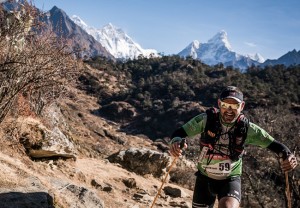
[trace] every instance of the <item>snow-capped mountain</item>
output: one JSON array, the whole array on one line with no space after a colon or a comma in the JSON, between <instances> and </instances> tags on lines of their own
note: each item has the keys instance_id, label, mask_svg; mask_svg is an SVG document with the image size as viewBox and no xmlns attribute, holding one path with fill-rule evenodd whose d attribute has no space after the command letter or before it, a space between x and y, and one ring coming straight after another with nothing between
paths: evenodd
<instances>
[{"instance_id":1,"label":"snow-capped mountain","mask_svg":"<svg viewBox=\"0 0 300 208\"><path fill-rule=\"evenodd\" d=\"M223 30L218 33L206 43L200 43L199 41L195 40L184 49L177 54L183 57L190 56L196 59L198 59L205 63L209 65L214 65L222 62L225 66L231 66L242 69L242 71L253 64L258 65L263 62L264 62L264 58L260 54L250 55L242 55L237 53L233 51L228 39L226 31Z\"/></svg>"},{"instance_id":2,"label":"snow-capped mountain","mask_svg":"<svg viewBox=\"0 0 300 208\"><path fill-rule=\"evenodd\" d=\"M265 62L265 58L263 57L258 53L254 54L247 54L246 57L250 57L249 58L258 62L261 63Z\"/></svg>"},{"instance_id":3,"label":"snow-capped mountain","mask_svg":"<svg viewBox=\"0 0 300 208\"><path fill-rule=\"evenodd\" d=\"M93 27L87 25L79 16L73 15L72 20L79 26L84 29L87 33L91 35L107 49L115 58L120 59L134 59L141 55L145 57L154 56L158 56L158 52L153 49L144 49L137 43L132 40L122 29L115 26L110 23L106 25L101 29L97 29Z\"/></svg>"},{"instance_id":4,"label":"snow-capped mountain","mask_svg":"<svg viewBox=\"0 0 300 208\"><path fill-rule=\"evenodd\" d=\"M179 55L185 57L190 56L195 59L199 58L198 57L198 56L197 52L200 46L200 42L197 40L195 40L191 43L184 49L179 53Z\"/></svg>"},{"instance_id":5,"label":"snow-capped mountain","mask_svg":"<svg viewBox=\"0 0 300 208\"><path fill-rule=\"evenodd\" d=\"M76 52L79 48L78 56L84 57L102 56L106 57L110 59L115 59L98 41L96 41L94 37L90 35L84 30L73 22L69 17L63 10L58 8L59 7L54 6L51 10L45 13L45 15L41 15L41 21L45 23L45 24L49 30L54 32L58 37L63 37L68 40L73 40L70 43Z\"/></svg>"},{"instance_id":6,"label":"snow-capped mountain","mask_svg":"<svg viewBox=\"0 0 300 208\"><path fill-rule=\"evenodd\" d=\"M102 56L106 57L110 59L116 59L97 41L96 41L94 37L90 35L84 30L73 22L67 14L61 9L55 6L51 10L44 12L36 8L37 15L40 21L44 23L44 27L42 27L42 30L47 30L52 32L58 36L58 37L62 37L66 40L68 40L68 45L75 51L78 57L87 57ZM7 11L21 10L22 6L30 6L27 0L17 0L13 1L7 1L3 3L0 2L4 9ZM35 28L36 31L41 32L41 28Z\"/></svg>"}]
</instances>

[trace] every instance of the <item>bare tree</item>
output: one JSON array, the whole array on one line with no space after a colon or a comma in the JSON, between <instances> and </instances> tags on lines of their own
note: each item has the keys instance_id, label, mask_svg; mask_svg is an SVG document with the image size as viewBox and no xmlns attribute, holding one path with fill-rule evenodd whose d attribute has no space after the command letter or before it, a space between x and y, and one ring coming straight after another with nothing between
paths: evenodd
<instances>
[{"instance_id":1,"label":"bare tree","mask_svg":"<svg viewBox=\"0 0 300 208\"><path fill-rule=\"evenodd\" d=\"M21 94L27 98L32 108L36 113L40 113L44 105L60 96L64 91L66 84L73 80L78 68L78 62L75 60L73 52L66 41L57 37L52 33L46 30L41 29L43 25L38 20L38 14L35 8L31 4L26 4L14 11L7 12L2 8L0 8L0 74L0 123L4 119L18 95Z\"/></svg>"}]
</instances>

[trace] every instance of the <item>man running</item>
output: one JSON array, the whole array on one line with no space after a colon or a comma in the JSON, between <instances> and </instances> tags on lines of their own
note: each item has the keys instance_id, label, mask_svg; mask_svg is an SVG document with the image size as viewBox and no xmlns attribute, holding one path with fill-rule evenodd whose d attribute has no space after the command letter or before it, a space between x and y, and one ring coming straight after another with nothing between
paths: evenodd
<instances>
[{"instance_id":1,"label":"man running","mask_svg":"<svg viewBox=\"0 0 300 208\"><path fill-rule=\"evenodd\" d=\"M284 172L294 169L297 165L297 159L285 145L277 141L263 129L250 121L241 113L246 103L243 100L243 94L237 87L231 86L227 86L221 93L218 100L218 105L219 109L213 108L208 109L205 113L197 115L172 134L172 139L170 147L170 154L175 157L180 157L182 152L180 145L182 138L195 136L201 133L200 144L201 152L199 158L198 168L193 197L193 208L202 208L206 207L213 208L217 196L219 202L219 208L238 208L241 200L241 187L242 161L242 156L244 152L244 145L249 144L259 146L263 148L267 148L277 154L282 158L281 167Z\"/></svg>"}]
</instances>

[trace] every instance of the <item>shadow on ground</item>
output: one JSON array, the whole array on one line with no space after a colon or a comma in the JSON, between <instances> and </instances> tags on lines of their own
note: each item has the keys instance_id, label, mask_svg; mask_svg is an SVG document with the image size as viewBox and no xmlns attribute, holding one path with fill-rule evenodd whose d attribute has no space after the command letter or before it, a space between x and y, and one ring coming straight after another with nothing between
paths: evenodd
<instances>
[{"instance_id":1,"label":"shadow on ground","mask_svg":"<svg viewBox=\"0 0 300 208\"><path fill-rule=\"evenodd\" d=\"M23 193L20 192L10 192L6 193L1 193L0 196L0 208L17 208L15 207L22 208L54 208L53 201L53 199L48 193L44 192Z\"/></svg>"}]
</instances>

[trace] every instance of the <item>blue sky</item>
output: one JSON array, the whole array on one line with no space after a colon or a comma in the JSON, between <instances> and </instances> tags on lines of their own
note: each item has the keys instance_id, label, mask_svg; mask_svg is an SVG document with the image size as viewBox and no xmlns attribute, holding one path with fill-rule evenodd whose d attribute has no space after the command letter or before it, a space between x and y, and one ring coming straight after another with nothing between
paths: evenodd
<instances>
[{"instance_id":1,"label":"blue sky","mask_svg":"<svg viewBox=\"0 0 300 208\"><path fill-rule=\"evenodd\" d=\"M300 0L250 0L246 1L242 0L35 0L34 4L44 11L50 10L54 5L62 9L70 16L77 15L90 26L100 28L109 23L123 29L130 37L144 48L151 48L164 53L165 55L178 53L194 40L198 40L203 43L206 42L221 30L225 30L228 35L228 39L234 51L241 54L250 54L259 53L266 59L276 59L293 49L300 50Z\"/></svg>"}]
</instances>

